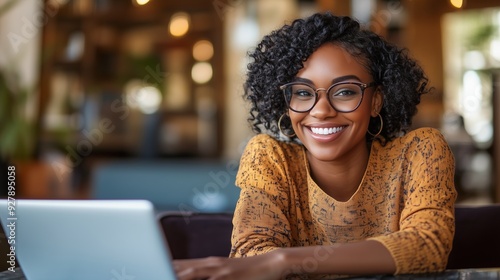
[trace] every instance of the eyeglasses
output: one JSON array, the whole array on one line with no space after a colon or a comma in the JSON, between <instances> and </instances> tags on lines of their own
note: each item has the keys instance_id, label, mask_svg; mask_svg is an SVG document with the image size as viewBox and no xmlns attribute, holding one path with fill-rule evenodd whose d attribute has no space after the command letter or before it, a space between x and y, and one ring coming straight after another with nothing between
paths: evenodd
<instances>
[{"instance_id":1,"label":"eyeglasses","mask_svg":"<svg viewBox=\"0 0 500 280\"><path fill-rule=\"evenodd\" d=\"M362 101L365 89L376 85L376 83L372 82L368 84L357 82L340 82L332 85L327 89L321 88L315 89L308 84L299 82L293 82L280 86L280 88L284 94L285 99L290 110L300 113L309 112L315 105L319 98L318 91L325 91L327 94L328 100L330 104L336 111L344 113L353 112L358 108Z\"/></svg>"}]
</instances>

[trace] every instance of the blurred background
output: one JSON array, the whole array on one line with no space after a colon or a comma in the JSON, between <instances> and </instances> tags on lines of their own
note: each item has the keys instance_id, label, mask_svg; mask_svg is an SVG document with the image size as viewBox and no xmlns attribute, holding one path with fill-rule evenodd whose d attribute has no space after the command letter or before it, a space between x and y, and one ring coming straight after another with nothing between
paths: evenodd
<instances>
[{"instance_id":1,"label":"blurred background","mask_svg":"<svg viewBox=\"0 0 500 280\"><path fill-rule=\"evenodd\" d=\"M0 0L0 142L3 170L10 166L16 166L16 198L145 198L154 201L159 208L195 211L231 211L238 193L234 180L240 155L247 141L253 134L246 120L248 106L241 97L248 52L264 35L295 18L327 10L339 15L351 15L366 26L399 46L407 48L428 74L433 92L423 97L413 127L431 126L441 130L449 142L456 157L456 184L461 204L486 204L500 201L499 173L500 148L500 103L500 2L496 0L194 0L172 1L150 0Z\"/></svg>"}]
</instances>

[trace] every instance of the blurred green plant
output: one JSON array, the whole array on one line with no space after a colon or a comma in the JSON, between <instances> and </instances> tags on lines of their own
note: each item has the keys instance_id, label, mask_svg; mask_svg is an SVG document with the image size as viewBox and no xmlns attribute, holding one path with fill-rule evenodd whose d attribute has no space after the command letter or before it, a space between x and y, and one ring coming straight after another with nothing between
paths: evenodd
<instances>
[{"instance_id":1,"label":"blurred green plant","mask_svg":"<svg viewBox=\"0 0 500 280\"><path fill-rule=\"evenodd\" d=\"M473 31L469 35L466 43L468 48L471 49L479 49L483 48L486 44L490 42L490 40L494 38L495 34L497 34L497 27L492 24L482 24L473 29Z\"/></svg>"},{"instance_id":2,"label":"blurred green plant","mask_svg":"<svg viewBox=\"0 0 500 280\"><path fill-rule=\"evenodd\" d=\"M28 101L32 93L29 89L23 87L18 74L10 72L5 69L0 69L0 153L3 158L10 160L20 160L29 159L33 157L35 141L34 124L29 118L26 113L26 109Z\"/></svg>"},{"instance_id":3,"label":"blurred green plant","mask_svg":"<svg viewBox=\"0 0 500 280\"><path fill-rule=\"evenodd\" d=\"M13 160L23 160L32 158L34 154L35 141L34 122L30 120L26 113L28 103L33 91L28 88L23 86L19 74L14 70L9 67L4 66L0 68L0 155L2 159ZM0 17L6 14L19 1L11 0L0 5Z\"/></svg>"}]
</instances>

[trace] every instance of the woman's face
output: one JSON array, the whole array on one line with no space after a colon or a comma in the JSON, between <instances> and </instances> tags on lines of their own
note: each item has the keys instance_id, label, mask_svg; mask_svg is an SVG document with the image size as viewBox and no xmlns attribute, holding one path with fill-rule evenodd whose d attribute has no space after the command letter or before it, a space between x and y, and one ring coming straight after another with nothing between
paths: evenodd
<instances>
[{"instance_id":1,"label":"woman's face","mask_svg":"<svg viewBox=\"0 0 500 280\"><path fill-rule=\"evenodd\" d=\"M348 113L337 112L330 104L325 90L318 91L318 101L310 111L303 113L299 113L289 110L290 117L294 131L311 155L318 160L327 161L342 160L346 157L355 155L363 149L367 149L365 136L369 125L370 117L376 117L382 106L382 94L374 87L365 88L361 103L357 109ZM313 53L304 63L304 67L296 75L296 81L304 82L316 89L320 88L327 89L334 83L343 82L356 82L366 84L373 82L371 74L352 56L341 47L331 44L324 44Z\"/></svg>"}]
</instances>

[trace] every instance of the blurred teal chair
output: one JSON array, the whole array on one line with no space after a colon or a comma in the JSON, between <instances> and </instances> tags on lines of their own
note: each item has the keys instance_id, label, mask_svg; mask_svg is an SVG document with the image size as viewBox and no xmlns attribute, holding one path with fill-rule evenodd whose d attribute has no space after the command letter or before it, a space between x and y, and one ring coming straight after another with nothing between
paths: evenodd
<instances>
[{"instance_id":1,"label":"blurred teal chair","mask_svg":"<svg viewBox=\"0 0 500 280\"><path fill-rule=\"evenodd\" d=\"M107 163L97 166L92 175L91 197L95 199L146 199L152 202L159 212L168 210L176 211L213 212L233 212L239 195L239 190L234 183L238 166L236 162L213 160L196 160L192 159L180 160L130 160Z\"/></svg>"}]
</instances>

